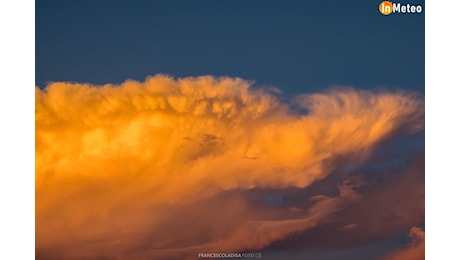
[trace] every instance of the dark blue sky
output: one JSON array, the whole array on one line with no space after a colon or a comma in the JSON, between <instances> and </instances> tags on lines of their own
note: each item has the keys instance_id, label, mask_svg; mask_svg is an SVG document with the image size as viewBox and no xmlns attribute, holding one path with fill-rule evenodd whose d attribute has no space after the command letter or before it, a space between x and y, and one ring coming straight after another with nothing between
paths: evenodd
<instances>
[{"instance_id":1,"label":"dark blue sky","mask_svg":"<svg viewBox=\"0 0 460 260\"><path fill-rule=\"evenodd\" d=\"M36 85L43 87L50 81L65 81L88 82L96 84L120 83L127 79L144 80L146 76L163 73L178 77L203 75L236 76L257 81L255 85L276 85L288 93L302 93L316 91L334 84L354 86L360 88L396 87L424 92L424 14L393 14L385 17L378 12L378 0L352 1L316 1L222 0L180 1L176 0L146 1L51 1L37 0L36 5ZM424 1L412 1L411 3L424 5Z\"/></svg>"}]
</instances>

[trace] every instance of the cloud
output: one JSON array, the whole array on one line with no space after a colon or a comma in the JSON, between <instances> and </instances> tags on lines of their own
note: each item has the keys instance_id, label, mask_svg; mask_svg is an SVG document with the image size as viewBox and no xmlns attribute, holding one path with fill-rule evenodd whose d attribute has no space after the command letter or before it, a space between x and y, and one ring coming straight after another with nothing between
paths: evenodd
<instances>
[{"instance_id":1,"label":"cloud","mask_svg":"<svg viewBox=\"0 0 460 260\"><path fill-rule=\"evenodd\" d=\"M308 249L363 246L372 242L377 242L398 235L414 226L422 225L424 221L425 206L424 153L423 151L410 156L405 167L389 169L384 173L376 174L363 171L360 167L350 173L352 177L346 177L345 183L350 181L360 185L351 190L353 195L348 198L356 197L352 202L344 205L340 209L327 215L327 221L322 221L298 236L287 239L278 245L278 249L296 248L302 250ZM319 183L323 191L329 185L333 185L342 174L343 168ZM305 195L302 190L300 196Z\"/></svg>"},{"instance_id":2,"label":"cloud","mask_svg":"<svg viewBox=\"0 0 460 260\"><path fill-rule=\"evenodd\" d=\"M120 85L93 86L89 84L67 83L52 83L43 90L36 88L36 219L37 255L52 258L90 258L94 256L121 256L138 252L152 252L152 248L160 248L168 256L173 256L174 248L213 246L217 249L237 249L259 248L312 226L342 206L337 200L355 201L361 196L342 184L339 197L315 197L318 201L309 209L296 211L263 207L256 209L248 206L245 191L260 189L306 188L314 182L323 179L339 166L335 159L346 155L357 163L363 162L379 142L395 135L415 133L423 128L424 104L421 97L409 92L380 92L360 91L349 88L332 89L324 93L297 96L292 102L282 103L272 92L251 88L251 82L236 78L203 76L194 78L175 79L168 76L159 75L147 78L145 82L127 81ZM208 212L206 219L215 229L207 231L204 222L196 227L184 224L184 212L192 214L197 211ZM186 237L163 229L170 223L182 224L188 231ZM228 217L215 211L223 202L229 202ZM293 113L293 105L306 109L306 114ZM140 238L149 240L150 245L141 245ZM237 197L223 198L224 194L232 194ZM267 213L275 219L266 219ZM222 219L228 221L223 228Z\"/></svg>"},{"instance_id":3,"label":"cloud","mask_svg":"<svg viewBox=\"0 0 460 260\"><path fill-rule=\"evenodd\" d=\"M141 258L145 256L162 259L196 259L197 253L216 252L225 252L232 253L247 250L260 250L275 242L315 227L318 223L325 222L333 214L341 210L349 204L359 200L361 196L354 190L364 184L358 180L348 179L338 186L339 194L333 197L320 195L308 198L315 203L306 209L305 213L295 218L283 209L273 210L251 208L240 199L248 195L235 192L230 192L227 198L218 197L213 200L207 200L202 204L195 204L193 208L181 207L180 212L185 215L180 215L175 212L169 212L166 226L162 225L149 236L140 238L135 249L131 249L126 253L133 258ZM152 243L158 245L158 237L160 233L169 235L162 238L162 246L152 247ZM193 223L193 227L184 225L184 222ZM208 238L197 243L197 238ZM226 205L217 207L217 203ZM178 233L169 234L173 230Z\"/></svg>"},{"instance_id":4,"label":"cloud","mask_svg":"<svg viewBox=\"0 0 460 260\"><path fill-rule=\"evenodd\" d=\"M409 232L409 236L411 239L411 241L406 248L398 250L384 256L383 259L388 260L404 259L411 260L420 260L425 259L425 232L421 228L417 227L412 227Z\"/></svg>"}]
</instances>

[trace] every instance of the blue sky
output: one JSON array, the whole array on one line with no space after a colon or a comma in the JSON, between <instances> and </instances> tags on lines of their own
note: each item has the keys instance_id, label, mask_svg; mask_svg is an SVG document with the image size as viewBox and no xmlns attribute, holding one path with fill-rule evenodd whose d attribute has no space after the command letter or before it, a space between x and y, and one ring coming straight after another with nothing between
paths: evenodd
<instances>
[{"instance_id":1,"label":"blue sky","mask_svg":"<svg viewBox=\"0 0 460 260\"><path fill-rule=\"evenodd\" d=\"M41 0L36 2L36 85L43 87L50 81L90 82L95 84L120 83L129 78L143 81L147 75L162 73L178 77L205 75L232 76L256 81L256 85L274 85L289 93L300 93L316 91L332 85L351 85L358 88L377 88L381 87L409 89L424 93L424 14L382 16L378 11L379 1L244 1L236 0L164 1L51 1ZM424 5L424 1L414 1L414 3Z\"/></svg>"}]
</instances>

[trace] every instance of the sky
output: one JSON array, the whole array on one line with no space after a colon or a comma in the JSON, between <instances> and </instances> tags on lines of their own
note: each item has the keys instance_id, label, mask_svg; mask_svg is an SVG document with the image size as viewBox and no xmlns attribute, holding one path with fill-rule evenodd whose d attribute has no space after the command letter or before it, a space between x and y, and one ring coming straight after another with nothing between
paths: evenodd
<instances>
[{"instance_id":1,"label":"sky","mask_svg":"<svg viewBox=\"0 0 460 260\"><path fill-rule=\"evenodd\" d=\"M146 76L162 73L178 77L207 75L240 77L250 80L255 80L257 85L272 85L282 87L287 93L299 93L316 91L334 84L349 85L360 88L386 87L411 89L424 92L424 14L384 16L378 12L379 1L259 1L226 0L222 1L203 0L195 1L98 1L48 1L38 0L36 4L36 85L42 87L51 81L89 82L94 84L121 83L127 79L144 80ZM423 0L412 3L424 5Z\"/></svg>"},{"instance_id":2,"label":"sky","mask_svg":"<svg viewBox=\"0 0 460 260\"><path fill-rule=\"evenodd\" d=\"M379 1L172 1L41 1L36 1L35 154L36 259L97 259L101 258L142 259L197 259L200 253L260 253L263 259L424 259L425 192L424 13L381 15L378 10ZM413 2L424 6L423 1Z\"/></svg>"}]
</instances>

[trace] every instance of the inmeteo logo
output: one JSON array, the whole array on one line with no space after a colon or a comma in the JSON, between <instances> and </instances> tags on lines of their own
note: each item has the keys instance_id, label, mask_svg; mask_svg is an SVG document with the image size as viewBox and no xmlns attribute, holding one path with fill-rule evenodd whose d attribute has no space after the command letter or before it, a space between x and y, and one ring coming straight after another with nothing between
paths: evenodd
<instances>
[{"instance_id":1,"label":"inmeteo logo","mask_svg":"<svg viewBox=\"0 0 460 260\"><path fill-rule=\"evenodd\" d=\"M416 14L421 13L422 13L423 9L421 5L402 4L400 3L393 3L389 1L384 1L380 3L379 8L380 13L384 15L388 15L392 13Z\"/></svg>"}]
</instances>

